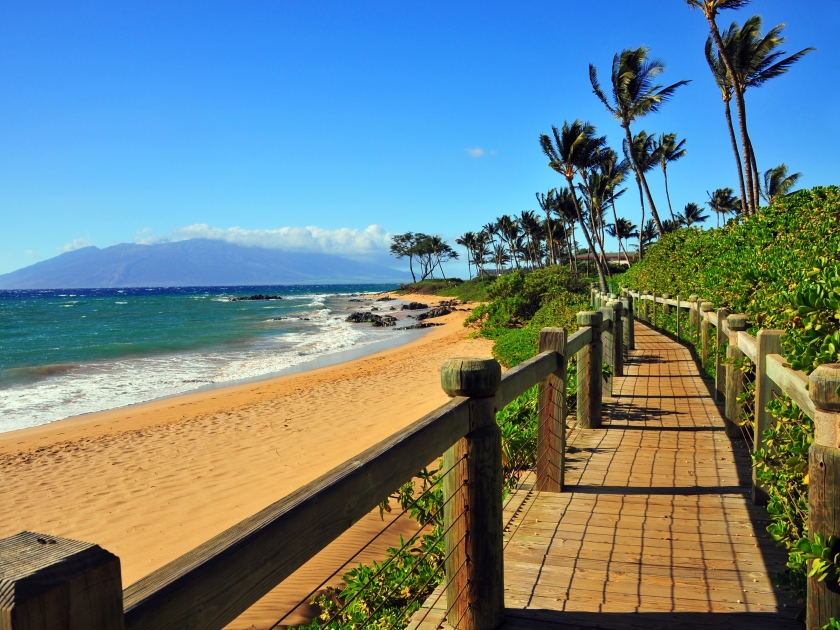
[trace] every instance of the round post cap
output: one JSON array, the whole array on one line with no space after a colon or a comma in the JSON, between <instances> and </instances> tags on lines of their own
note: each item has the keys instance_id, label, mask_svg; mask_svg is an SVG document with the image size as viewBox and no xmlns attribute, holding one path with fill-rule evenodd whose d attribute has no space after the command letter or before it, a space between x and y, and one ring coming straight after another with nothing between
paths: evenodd
<instances>
[{"instance_id":1,"label":"round post cap","mask_svg":"<svg viewBox=\"0 0 840 630\"><path fill-rule=\"evenodd\" d=\"M699 298L700 297L696 294L691 294L688 298L689 301L694 302L698 300Z\"/></svg>"},{"instance_id":2,"label":"round post cap","mask_svg":"<svg viewBox=\"0 0 840 630\"><path fill-rule=\"evenodd\" d=\"M701 311L706 312L711 312L715 310L714 305L710 302L705 302L705 301L700 304Z\"/></svg>"},{"instance_id":3,"label":"round post cap","mask_svg":"<svg viewBox=\"0 0 840 630\"><path fill-rule=\"evenodd\" d=\"M668 293L663 293L662 296L665 299L670 299L671 295Z\"/></svg>"},{"instance_id":4,"label":"round post cap","mask_svg":"<svg viewBox=\"0 0 840 630\"><path fill-rule=\"evenodd\" d=\"M501 380L501 366L495 358L475 357L459 357L445 360L441 366L441 387L450 397L461 396L484 398L493 396L499 388Z\"/></svg>"},{"instance_id":5,"label":"round post cap","mask_svg":"<svg viewBox=\"0 0 840 630\"><path fill-rule=\"evenodd\" d=\"M747 328L748 319L746 314L731 314L726 318L729 324L729 328L734 331L745 331Z\"/></svg>"},{"instance_id":6,"label":"round post cap","mask_svg":"<svg viewBox=\"0 0 840 630\"><path fill-rule=\"evenodd\" d=\"M840 409L840 395L837 390L840 385L840 364L824 364L817 367L809 376L809 394L816 407L821 410L838 412Z\"/></svg>"},{"instance_id":7,"label":"round post cap","mask_svg":"<svg viewBox=\"0 0 840 630\"><path fill-rule=\"evenodd\" d=\"M600 326L603 321L603 314L599 311L584 311L577 314L577 322L580 327Z\"/></svg>"}]
</instances>

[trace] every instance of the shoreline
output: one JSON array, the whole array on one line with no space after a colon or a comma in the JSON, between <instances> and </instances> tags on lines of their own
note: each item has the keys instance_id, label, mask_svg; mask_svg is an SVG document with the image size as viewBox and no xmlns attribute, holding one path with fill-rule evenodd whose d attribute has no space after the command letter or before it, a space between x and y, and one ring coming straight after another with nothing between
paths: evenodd
<instances>
[{"instance_id":1,"label":"shoreline","mask_svg":"<svg viewBox=\"0 0 840 630\"><path fill-rule=\"evenodd\" d=\"M448 400L439 383L439 366L446 357L489 354L492 340L468 338L470 331L461 325L468 313L459 310L434 321L445 322L408 343L341 363L252 383L188 394L126 408L90 414L0 435L0 462L6 499L0 506L0 538L25 530L96 543L120 557L125 587L415 421ZM285 611L347 559L346 549L361 547L382 524L377 512L356 526L293 576L242 616L232 627L270 627ZM384 537L371 552L381 553L395 541ZM422 300L431 303L442 299L423 295Z\"/></svg>"}]
</instances>

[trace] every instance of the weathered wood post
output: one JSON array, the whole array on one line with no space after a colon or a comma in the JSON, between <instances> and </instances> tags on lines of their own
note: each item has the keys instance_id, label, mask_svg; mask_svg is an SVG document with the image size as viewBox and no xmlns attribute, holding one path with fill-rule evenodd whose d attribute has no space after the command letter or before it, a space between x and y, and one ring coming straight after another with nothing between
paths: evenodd
<instances>
[{"instance_id":1,"label":"weathered wood post","mask_svg":"<svg viewBox=\"0 0 840 630\"><path fill-rule=\"evenodd\" d=\"M624 340L625 348L628 352L635 349L634 327L635 315L634 297L628 293L622 300L624 308Z\"/></svg>"},{"instance_id":2,"label":"weathered wood post","mask_svg":"<svg viewBox=\"0 0 840 630\"><path fill-rule=\"evenodd\" d=\"M603 314L599 311L586 311L577 314L577 322L580 329L591 328L592 337L590 343L583 347L577 354L577 422L579 427L587 429L597 428L601 427L602 378L603 347L601 337L601 326L603 322Z\"/></svg>"},{"instance_id":3,"label":"weathered wood post","mask_svg":"<svg viewBox=\"0 0 840 630\"><path fill-rule=\"evenodd\" d=\"M763 433L770 427L772 420L771 414L766 411L767 404L771 401L774 387L780 393L767 373L767 354L782 354L781 337L785 331L765 329L758 331L756 339L755 387L754 414L754 449L766 449L768 445ZM752 498L755 505L766 505L769 497L756 479L756 470L753 466Z\"/></svg>"},{"instance_id":4,"label":"weathered wood post","mask_svg":"<svg viewBox=\"0 0 840 630\"><path fill-rule=\"evenodd\" d=\"M812 540L815 533L840 538L840 396L836 393L840 383L840 364L825 364L816 368L809 377L809 393L816 410L814 419L815 437L809 452L809 534ZM817 576L808 579L806 630L818 630L829 623L830 618L840 619L840 591L835 584L829 584L829 580L819 581ZM832 549L831 556L837 553L839 549Z\"/></svg>"},{"instance_id":5,"label":"weathered wood post","mask_svg":"<svg viewBox=\"0 0 840 630\"><path fill-rule=\"evenodd\" d=\"M655 329L657 326L657 293L654 291L652 294L652 324Z\"/></svg>"},{"instance_id":6,"label":"weathered wood post","mask_svg":"<svg viewBox=\"0 0 840 630\"><path fill-rule=\"evenodd\" d=\"M726 380L725 385L725 434L730 437L741 437L739 422L743 406L738 402L737 397L744 389L744 374L733 362L744 357L737 344L737 334L741 331L745 331L747 327L747 316L742 314L730 314L727 319L731 333L730 342L726 351L727 361L725 365Z\"/></svg>"},{"instance_id":7,"label":"weathered wood post","mask_svg":"<svg viewBox=\"0 0 840 630\"><path fill-rule=\"evenodd\" d=\"M697 345L700 345L701 341L701 326L703 319L703 313L701 307L703 300L699 298L695 298L693 305L693 311L695 314L696 335Z\"/></svg>"},{"instance_id":8,"label":"weathered wood post","mask_svg":"<svg viewBox=\"0 0 840 630\"><path fill-rule=\"evenodd\" d=\"M704 314L715 310L713 304L709 302L701 302L700 307L701 314L700 331L701 355L701 362L704 369L706 368L709 357L709 336L708 332L711 325L709 321L706 318Z\"/></svg>"},{"instance_id":9,"label":"weathered wood post","mask_svg":"<svg viewBox=\"0 0 840 630\"><path fill-rule=\"evenodd\" d=\"M614 312L611 306L611 302L607 301L599 310L602 316L601 337L603 357L603 361L609 365L614 367L614 351L613 318ZM602 374L602 395L612 396L612 376L607 377ZM614 368L611 373L614 375Z\"/></svg>"},{"instance_id":10,"label":"weathered wood post","mask_svg":"<svg viewBox=\"0 0 840 630\"><path fill-rule=\"evenodd\" d=\"M692 327L697 326L698 320L699 309L695 311L695 307L697 307L698 297L696 294L692 294L688 297L689 307L689 322Z\"/></svg>"},{"instance_id":11,"label":"weathered wood post","mask_svg":"<svg viewBox=\"0 0 840 630\"><path fill-rule=\"evenodd\" d=\"M725 394L726 380L726 374L725 367L722 360L722 356L720 351L727 336L723 329L724 327L724 321L731 312L729 309L719 308L717 312L716 340L715 359L715 400L720 401Z\"/></svg>"},{"instance_id":12,"label":"weathered wood post","mask_svg":"<svg viewBox=\"0 0 840 630\"><path fill-rule=\"evenodd\" d=\"M496 422L495 394L501 382L501 367L495 359L467 357L445 360L441 368L441 385L449 396L470 396L470 432L443 455L443 466L448 472L444 481L446 500L444 507L445 547L448 558L444 567L448 586L446 590L450 624L468 630L492 630L500 626L504 618L504 599L502 493L503 476L501 431Z\"/></svg>"},{"instance_id":13,"label":"weathered wood post","mask_svg":"<svg viewBox=\"0 0 840 630\"><path fill-rule=\"evenodd\" d=\"M670 299L670 294L665 293L661 295L663 299L662 314L664 316L668 316L671 312L671 307L667 304L667 300ZM663 324L663 328L667 326L667 324Z\"/></svg>"},{"instance_id":14,"label":"weathered wood post","mask_svg":"<svg viewBox=\"0 0 840 630\"><path fill-rule=\"evenodd\" d=\"M681 301L680 296L678 293L676 296L676 326L675 330L677 339L680 340L681 338Z\"/></svg>"},{"instance_id":15,"label":"weathered wood post","mask_svg":"<svg viewBox=\"0 0 840 630\"><path fill-rule=\"evenodd\" d=\"M561 361L557 371L539 384L539 408L537 458L537 489L541 491L558 492L563 491L566 424L566 331L562 328L545 328L540 331L539 344L539 352L554 351L561 355Z\"/></svg>"},{"instance_id":16,"label":"weathered wood post","mask_svg":"<svg viewBox=\"0 0 840 630\"><path fill-rule=\"evenodd\" d=\"M46 630L56 628L78 630L122 630L124 626L123 599L119 558L97 545L30 532L22 532L0 541L0 628L7 630Z\"/></svg>"},{"instance_id":17,"label":"weathered wood post","mask_svg":"<svg viewBox=\"0 0 840 630\"><path fill-rule=\"evenodd\" d=\"M643 302L643 318L646 323L650 323L650 300L646 298L648 298L649 294L645 292L646 293L640 293L640 298Z\"/></svg>"},{"instance_id":18,"label":"weathered wood post","mask_svg":"<svg viewBox=\"0 0 840 630\"><path fill-rule=\"evenodd\" d=\"M612 337L613 351L613 374L616 376L623 376L624 356L624 330L625 326L624 307L620 300L613 300L607 304L613 311L612 319L613 325Z\"/></svg>"}]
</instances>

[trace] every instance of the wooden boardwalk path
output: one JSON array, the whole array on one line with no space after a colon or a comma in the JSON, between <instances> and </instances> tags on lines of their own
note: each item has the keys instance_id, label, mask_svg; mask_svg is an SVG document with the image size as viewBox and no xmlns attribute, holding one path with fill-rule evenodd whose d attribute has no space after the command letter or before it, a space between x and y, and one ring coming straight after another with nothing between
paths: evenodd
<instances>
[{"instance_id":1,"label":"wooden boardwalk path","mask_svg":"<svg viewBox=\"0 0 840 630\"><path fill-rule=\"evenodd\" d=\"M567 459L567 490L560 494L542 493L524 487L510 512L506 513L505 570L506 614L505 629L639 628L737 628L742 629L803 628L794 618L803 606L771 582L771 576L785 567L786 553L776 547L766 532L767 512L749 501L750 457L743 442L726 437L722 416L688 349L642 324L635 323L636 350L631 352L623 376L615 379L612 398L605 401L603 428L573 432ZM441 621L447 604L438 589L418 613L410 627L422 630L451 627Z\"/></svg>"}]
</instances>

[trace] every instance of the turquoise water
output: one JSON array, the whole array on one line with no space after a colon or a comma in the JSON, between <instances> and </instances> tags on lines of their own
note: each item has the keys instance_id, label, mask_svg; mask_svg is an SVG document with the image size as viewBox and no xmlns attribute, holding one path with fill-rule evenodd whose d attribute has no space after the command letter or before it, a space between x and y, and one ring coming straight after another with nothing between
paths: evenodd
<instances>
[{"instance_id":1,"label":"turquoise water","mask_svg":"<svg viewBox=\"0 0 840 630\"><path fill-rule=\"evenodd\" d=\"M343 322L349 311L370 309L372 301L357 302L359 293L392 290L395 285L324 285L308 286L95 289L75 290L0 291L0 432L22 428L80 414L114 408L193 390L201 386L269 375L318 356L358 347L410 333ZM229 297L259 294L281 295L283 300L230 302ZM388 302L377 305L389 309Z\"/></svg>"}]
</instances>

